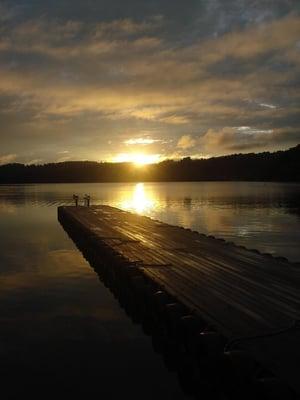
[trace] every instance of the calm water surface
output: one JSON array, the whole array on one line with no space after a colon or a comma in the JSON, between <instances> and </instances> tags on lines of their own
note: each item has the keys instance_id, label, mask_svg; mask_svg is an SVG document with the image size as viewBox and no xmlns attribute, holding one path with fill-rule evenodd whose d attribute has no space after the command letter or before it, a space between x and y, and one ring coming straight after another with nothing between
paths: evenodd
<instances>
[{"instance_id":1,"label":"calm water surface","mask_svg":"<svg viewBox=\"0 0 300 400\"><path fill-rule=\"evenodd\" d=\"M169 223L187 227L276 255L284 256L293 261L300 261L300 185L275 183L206 183L89 184L29 185L0 186L0 369L4 398L15 398L29 391L40 398L56 395L58 386L61 393L89 395L96 392L105 399L115 399L121 396L136 399L186 399L174 374L168 371L159 355L153 351L150 338L145 336L140 326L132 323L108 289L104 287L57 221L57 205L71 203L72 194L76 193L82 196L86 193L92 195L92 204L108 204L151 216Z\"/></svg>"}]
</instances>

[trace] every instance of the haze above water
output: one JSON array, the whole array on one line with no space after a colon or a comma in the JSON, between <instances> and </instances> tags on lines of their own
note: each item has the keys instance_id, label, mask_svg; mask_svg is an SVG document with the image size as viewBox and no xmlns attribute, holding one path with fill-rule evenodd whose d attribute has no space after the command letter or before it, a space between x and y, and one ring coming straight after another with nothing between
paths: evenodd
<instances>
[{"instance_id":1,"label":"haze above water","mask_svg":"<svg viewBox=\"0 0 300 400\"><path fill-rule=\"evenodd\" d=\"M123 397L150 399L156 398L177 399L185 398L174 373L168 372L160 356L154 353L150 338L144 335L140 326L132 323L108 289L103 285L57 221L57 206L72 203L72 195L77 192L82 198L85 193L92 195L92 204L107 204L143 214L173 224L187 227L276 255L284 256L293 261L300 261L300 184L265 183L202 182L198 183L179 183L18 185L0 186L0 371L12 396L25 393L27 389L44 396L45 385L54 390L58 385L69 393L81 391L87 395L96 390L107 399Z\"/></svg>"}]
</instances>

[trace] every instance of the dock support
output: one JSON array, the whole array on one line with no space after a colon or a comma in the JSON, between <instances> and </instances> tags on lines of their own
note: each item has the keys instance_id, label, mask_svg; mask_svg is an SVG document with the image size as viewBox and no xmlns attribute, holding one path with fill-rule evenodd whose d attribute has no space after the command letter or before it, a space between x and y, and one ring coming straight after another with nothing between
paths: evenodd
<instances>
[{"instance_id":1,"label":"dock support","mask_svg":"<svg viewBox=\"0 0 300 400\"><path fill-rule=\"evenodd\" d=\"M75 206L78 207L79 196L74 194L73 195L73 199L75 203Z\"/></svg>"},{"instance_id":2,"label":"dock support","mask_svg":"<svg viewBox=\"0 0 300 400\"><path fill-rule=\"evenodd\" d=\"M273 400L277 387L282 388L282 393L286 393L285 400L293 400L297 398L292 389L283 384L269 371L265 370L261 364L257 365L255 360L243 353L236 351L226 352L226 339L218 328L211 323L206 314L202 314L180 300L174 291L168 291L165 285L154 280L145 273L144 269L159 268L161 272L173 265L165 263L142 263L130 260L109 242L117 239L110 233L106 235L107 241L103 240L103 234L99 236L76 218L77 213L84 213L94 217L91 211L81 207L73 213L65 212L64 208L59 208L59 221L81 251L106 287L112 291L122 307L135 323L140 323L145 333L151 335L154 349L163 355L165 363L169 369L177 371L180 381L187 392L194 394L198 397L221 398L236 399L252 400L254 398ZM125 242L131 244L139 242L133 240Z\"/></svg>"},{"instance_id":3,"label":"dock support","mask_svg":"<svg viewBox=\"0 0 300 400\"><path fill-rule=\"evenodd\" d=\"M84 197L84 206L89 207L90 207L90 195L87 195L87 193Z\"/></svg>"}]
</instances>

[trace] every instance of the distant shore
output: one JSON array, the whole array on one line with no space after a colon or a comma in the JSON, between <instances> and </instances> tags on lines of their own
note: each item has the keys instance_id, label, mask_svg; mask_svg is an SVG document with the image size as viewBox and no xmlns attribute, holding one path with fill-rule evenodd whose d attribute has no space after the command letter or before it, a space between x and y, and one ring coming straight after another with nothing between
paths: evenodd
<instances>
[{"instance_id":1,"label":"distant shore","mask_svg":"<svg viewBox=\"0 0 300 400\"><path fill-rule=\"evenodd\" d=\"M240 154L236 154L206 159L198 159L184 158L178 161L168 160L155 164L151 164L141 167L137 167L131 163L115 163L84 161L71 161L59 163L52 163L41 165L27 165L15 163L0 166L0 184L25 183L60 183L133 182L180 182L185 181L189 182L202 181L227 181L294 182L300 182L300 144L286 151Z\"/></svg>"}]
</instances>

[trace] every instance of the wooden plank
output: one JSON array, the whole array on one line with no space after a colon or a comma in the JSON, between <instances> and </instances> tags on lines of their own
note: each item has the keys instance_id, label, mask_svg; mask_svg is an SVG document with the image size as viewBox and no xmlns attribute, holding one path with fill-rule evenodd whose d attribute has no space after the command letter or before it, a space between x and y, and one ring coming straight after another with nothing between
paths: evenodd
<instances>
[{"instance_id":1,"label":"wooden plank","mask_svg":"<svg viewBox=\"0 0 300 400\"><path fill-rule=\"evenodd\" d=\"M172 279L180 279L189 289L185 289L185 297L195 296L194 291L203 292L202 296L198 296L204 303L204 295L216 309L218 303L222 303L222 311L217 319L223 325L227 326L226 317L223 311L223 303L232 309L231 314L243 312L242 316L232 315L233 322L229 326L233 335L250 335L259 331L285 327L293 319L299 318L300 300L299 295L300 275L291 268L287 264L235 246L229 246L219 241L143 217L111 208L107 206L103 206L89 209L83 208L71 208L72 212L87 226L110 246L132 262L139 261L144 264L145 273L150 275L158 281L163 280L166 287L170 282L170 271L160 271L153 275L153 271L147 271L147 265L160 264L168 264L173 266ZM245 321L246 315L252 315L251 323Z\"/></svg>"},{"instance_id":2,"label":"wooden plank","mask_svg":"<svg viewBox=\"0 0 300 400\"><path fill-rule=\"evenodd\" d=\"M265 335L285 328L300 318L300 269L292 264L270 257L197 233L107 206L89 207L62 207L63 213L70 216L88 232L93 232L96 237L131 263L137 262L144 274L162 286L180 301L213 324L229 340L233 338ZM299 385L295 380L295 371L290 371L290 378L288 378L288 365L286 372L281 371L283 367L278 366L278 351L271 347L276 345L286 347L286 351L292 359L292 365L296 365L295 359L299 356L299 329L286 334L284 338L292 335L291 343L298 343L298 349L291 350L288 339L282 340L283 336L267 341L266 352L260 342L256 347L251 341L244 340L242 346L248 350L258 359L289 379L294 387ZM286 362L289 357L282 356L282 360Z\"/></svg>"}]
</instances>

